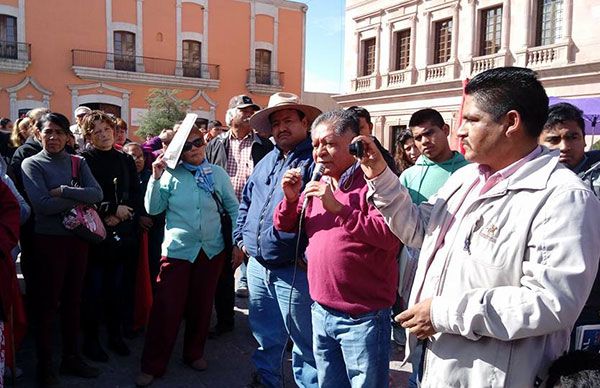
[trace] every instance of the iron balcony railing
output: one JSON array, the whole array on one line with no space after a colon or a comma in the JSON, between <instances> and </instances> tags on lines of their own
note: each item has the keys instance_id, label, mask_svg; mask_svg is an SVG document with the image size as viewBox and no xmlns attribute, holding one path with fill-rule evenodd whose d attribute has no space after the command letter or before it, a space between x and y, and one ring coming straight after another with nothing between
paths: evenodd
<instances>
[{"instance_id":1,"label":"iron balcony railing","mask_svg":"<svg viewBox=\"0 0 600 388\"><path fill-rule=\"evenodd\" d=\"M123 54L74 49L72 52L72 66L125 71L163 75L219 80L219 65L175 60L131 55Z\"/></svg>"},{"instance_id":2,"label":"iron balcony railing","mask_svg":"<svg viewBox=\"0 0 600 388\"><path fill-rule=\"evenodd\" d=\"M10 41L0 41L0 58L13 59L18 60L31 61L31 44L27 43L18 42Z\"/></svg>"},{"instance_id":3,"label":"iron balcony railing","mask_svg":"<svg viewBox=\"0 0 600 388\"><path fill-rule=\"evenodd\" d=\"M247 83L252 84L256 84L276 86L283 86L284 76L284 72L270 71L266 71L258 69L247 69Z\"/></svg>"}]
</instances>

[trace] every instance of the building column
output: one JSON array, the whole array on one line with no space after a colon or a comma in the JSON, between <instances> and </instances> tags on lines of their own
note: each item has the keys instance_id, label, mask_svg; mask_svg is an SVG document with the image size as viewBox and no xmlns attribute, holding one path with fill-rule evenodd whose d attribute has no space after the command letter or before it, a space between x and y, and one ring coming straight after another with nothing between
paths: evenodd
<instances>
[{"instance_id":1,"label":"building column","mask_svg":"<svg viewBox=\"0 0 600 388\"><path fill-rule=\"evenodd\" d=\"M12 120L14 120L18 119L17 97L17 92L12 92L10 93L9 94L9 98L10 116Z\"/></svg>"},{"instance_id":2,"label":"building column","mask_svg":"<svg viewBox=\"0 0 600 388\"><path fill-rule=\"evenodd\" d=\"M527 32L522 35L522 49L526 49L530 46L531 38L532 34L535 33L535 21L533 24L531 20L532 16L531 14L532 10L531 4L531 0L524 0L524 10L523 15L525 15L525 21L529 26L533 26L533 28L526 28ZM536 15L533 15L534 20Z\"/></svg>"},{"instance_id":3,"label":"building column","mask_svg":"<svg viewBox=\"0 0 600 388\"><path fill-rule=\"evenodd\" d=\"M458 53L457 52L458 48L459 30L459 3L453 6L453 16L452 21L453 25L452 30L452 34L451 53L449 62L455 63L458 57Z\"/></svg>"},{"instance_id":4,"label":"building column","mask_svg":"<svg viewBox=\"0 0 600 388\"><path fill-rule=\"evenodd\" d=\"M130 123L130 94L128 93L123 93L122 97L121 116L124 121L128 123Z\"/></svg>"},{"instance_id":5,"label":"building column","mask_svg":"<svg viewBox=\"0 0 600 388\"><path fill-rule=\"evenodd\" d=\"M176 60L177 60L176 64L175 75L178 76L183 76L182 51L182 0L177 0L176 5ZM204 47L204 41L203 44Z\"/></svg>"},{"instance_id":6,"label":"building column","mask_svg":"<svg viewBox=\"0 0 600 388\"><path fill-rule=\"evenodd\" d=\"M425 35L427 38L423 43L423 51L425 54L425 64L423 68L425 68L431 63L432 55L432 49L430 43L433 41L431 31L432 14L427 10L424 15L425 17Z\"/></svg>"},{"instance_id":7,"label":"building column","mask_svg":"<svg viewBox=\"0 0 600 388\"><path fill-rule=\"evenodd\" d=\"M208 27L209 21L209 2L205 2L207 3L203 6L203 37L202 46L201 51L202 49L201 58L202 58L201 62L209 63L208 54L209 50L209 31ZM177 59L180 60L179 56Z\"/></svg>"},{"instance_id":8,"label":"building column","mask_svg":"<svg viewBox=\"0 0 600 388\"><path fill-rule=\"evenodd\" d=\"M78 101L79 94L77 89L71 89L71 105L72 105L71 109L72 119L74 123L76 121L76 117L74 116L74 112L77 107L79 106Z\"/></svg>"},{"instance_id":9,"label":"building column","mask_svg":"<svg viewBox=\"0 0 600 388\"><path fill-rule=\"evenodd\" d=\"M477 0L469 0L470 5L470 18L472 22L471 25L470 43L469 48L468 55L470 61L474 56L478 56L479 55L474 53L477 52L476 46L477 38L476 40L477 35L476 31L477 27L477 8L476 10Z\"/></svg>"},{"instance_id":10,"label":"building column","mask_svg":"<svg viewBox=\"0 0 600 388\"><path fill-rule=\"evenodd\" d=\"M250 52L249 63L250 73L248 76L247 82L252 84L256 83L255 56L255 31L256 15L255 4L252 0L250 3Z\"/></svg>"},{"instance_id":11,"label":"building column","mask_svg":"<svg viewBox=\"0 0 600 388\"><path fill-rule=\"evenodd\" d=\"M564 33L563 40L568 43L570 43L572 35L573 12L573 0L565 0L564 7Z\"/></svg>"},{"instance_id":12,"label":"building column","mask_svg":"<svg viewBox=\"0 0 600 388\"><path fill-rule=\"evenodd\" d=\"M105 0L105 7L106 29L107 49L107 53L106 69L114 69L114 41L112 25L112 0Z\"/></svg>"},{"instance_id":13,"label":"building column","mask_svg":"<svg viewBox=\"0 0 600 388\"><path fill-rule=\"evenodd\" d=\"M409 64L408 68L412 70L413 69L415 68L416 43L416 36L417 20L416 15L412 15L410 19L411 26L410 41L410 49Z\"/></svg>"},{"instance_id":14,"label":"building column","mask_svg":"<svg viewBox=\"0 0 600 388\"><path fill-rule=\"evenodd\" d=\"M504 0L503 4L502 13L502 38L500 52L504 54L508 53L510 45L511 15L511 0Z\"/></svg>"},{"instance_id":15,"label":"building column","mask_svg":"<svg viewBox=\"0 0 600 388\"><path fill-rule=\"evenodd\" d=\"M375 66L375 75L377 78L380 74L380 68L381 46L381 22L376 28L376 39Z\"/></svg>"},{"instance_id":16,"label":"building column","mask_svg":"<svg viewBox=\"0 0 600 388\"><path fill-rule=\"evenodd\" d=\"M137 0L136 3L136 65L136 71L141 72L145 72L144 64L142 56L143 56L143 4L143 0Z\"/></svg>"}]
</instances>

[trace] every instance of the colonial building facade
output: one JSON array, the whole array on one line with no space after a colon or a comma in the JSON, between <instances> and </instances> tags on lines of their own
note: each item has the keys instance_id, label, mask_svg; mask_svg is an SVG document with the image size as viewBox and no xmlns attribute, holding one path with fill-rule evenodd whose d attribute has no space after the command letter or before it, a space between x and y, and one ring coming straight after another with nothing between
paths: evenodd
<instances>
[{"instance_id":1,"label":"colonial building facade","mask_svg":"<svg viewBox=\"0 0 600 388\"><path fill-rule=\"evenodd\" d=\"M504 66L521 66L536 70L549 95L564 98L600 96L600 40L597 35L600 24L600 0L346 0L345 67L346 93L333 97L342 106L361 105L371 112L375 125L375 133L387 147L394 150L396 134L405 128L412 113L420 108L431 107L438 109L451 127L455 126L461 101L463 81L487 69Z\"/></svg>"},{"instance_id":2,"label":"colonial building facade","mask_svg":"<svg viewBox=\"0 0 600 388\"><path fill-rule=\"evenodd\" d=\"M0 115L15 119L31 108L43 106L70 116L79 104L105 110L121 117L135 128L139 122L139 115L146 110L146 99L151 88L180 90L178 97L192 101L192 110L205 119L224 118L229 98L238 94L249 94L259 105L265 105L270 94L283 90L300 94L303 88L306 7L303 3L281 0L39 0L0 0Z\"/></svg>"}]
</instances>

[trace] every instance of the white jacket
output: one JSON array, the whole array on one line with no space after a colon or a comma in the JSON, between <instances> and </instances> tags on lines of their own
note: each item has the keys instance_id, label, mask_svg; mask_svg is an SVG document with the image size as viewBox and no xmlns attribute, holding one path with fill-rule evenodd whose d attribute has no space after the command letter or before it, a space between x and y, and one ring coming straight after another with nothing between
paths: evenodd
<instances>
[{"instance_id":1,"label":"white jacket","mask_svg":"<svg viewBox=\"0 0 600 388\"><path fill-rule=\"evenodd\" d=\"M432 322L437 332L428 342L422 385L426 387L532 387L545 379L549 365L568 348L571 329L587 299L596 275L600 258L600 202L576 175L558 163L556 155L545 149L541 155L525 164L511 176L498 184L471 205L462 221L455 241L445 243L453 245L447 258L435 258L444 261L441 276L426 273L427 262L434 257L434 246L444 222L454 211L478 173L477 164L469 165L457 171L428 203L414 206L407 191L389 170L369 182L370 196L392 230L406 245L422 249L409 304L413 306L418 291L424 283L433 282L439 284L431 308ZM409 346L414 347L417 338L410 335ZM469 249L464 248L468 237Z\"/></svg>"}]
</instances>

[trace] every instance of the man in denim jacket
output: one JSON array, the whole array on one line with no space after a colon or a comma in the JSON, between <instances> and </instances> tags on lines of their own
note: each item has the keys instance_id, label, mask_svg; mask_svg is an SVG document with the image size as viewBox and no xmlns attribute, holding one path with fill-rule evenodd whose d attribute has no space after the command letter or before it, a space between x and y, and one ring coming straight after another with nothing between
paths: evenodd
<instances>
[{"instance_id":1,"label":"man in denim jacket","mask_svg":"<svg viewBox=\"0 0 600 388\"><path fill-rule=\"evenodd\" d=\"M306 271L299 266L307 242L296 233L280 233L273 228L273 210L282 198L281 178L289 168L299 168L307 181L312 165L312 148L308 132L310 124L320 112L317 108L299 103L299 97L290 93L276 93L270 98L268 107L252 116L249 124L256 129L271 129L277 147L264 157L257 165L245 186L240 203L239 213L234 233L234 242L249 259L247 271L249 294L249 319L253 334L259 345L252 358L256 369L250 386L280 387L282 380L280 372L281 357L289 334L294 344L292 352L292 366L296 383L301 387L317 387L317 373L312 352L311 307Z\"/></svg>"}]
</instances>

